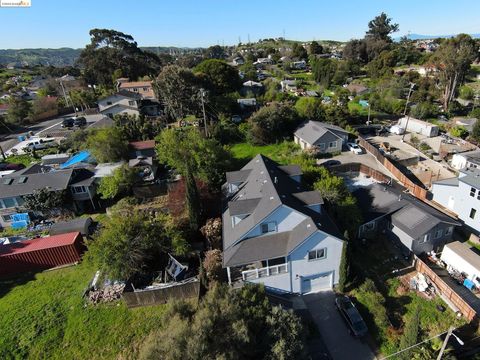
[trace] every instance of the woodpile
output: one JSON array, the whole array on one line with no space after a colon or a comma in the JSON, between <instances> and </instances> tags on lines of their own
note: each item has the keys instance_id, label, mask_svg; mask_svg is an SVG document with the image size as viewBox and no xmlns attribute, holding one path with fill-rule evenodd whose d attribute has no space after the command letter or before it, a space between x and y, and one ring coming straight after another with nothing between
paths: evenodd
<instances>
[{"instance_id":1,"label":"woodpile","mask_svg":"<svg viewBox=\"0 0 480 360\"><path fill-rule=\"evenodd\" d=\"M105 303L119 300L126 284L112 284L114 285L109 285L101 289L92 291L88 295L88 299L90 303L94 304Z\"/></svg>"}]
</instances>

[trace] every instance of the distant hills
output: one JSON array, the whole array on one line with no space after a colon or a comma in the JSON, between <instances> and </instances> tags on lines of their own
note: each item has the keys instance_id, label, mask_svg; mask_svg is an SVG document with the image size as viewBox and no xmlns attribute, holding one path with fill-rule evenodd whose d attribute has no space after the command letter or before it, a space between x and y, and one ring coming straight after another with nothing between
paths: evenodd
<instances>
[{"instance_id":1,"label":"distant hills","mask_svg":"<svg viewBox=\"0 0 480 360\"><path fill-rule=\"evenodd\" d=\"M429 39L446 38L450 38L456 36L456 35L449 34L451 35L432 35L414 34L411 34L407 35L407 38L411 40L425 40ZM468 34L473 38L480 38L480 33L476 33L478 34ZM398 37L394 39L396 40L394 41L399 41L402 37Z\"/></svg>"},{"instance_id":2,"label":"distant hills","mask_svg":"<svg viewBox=\"0 0 480 360\"><path fill-rule=\"evenodd\" d=\"M26 63L31 66L36 65L50 65L59 67L64 66L70 66L74 64L78 58L82 50L82 49L63 48L53 49L37 48L39 49L0 49L0 64L4 64L17 63L24 64ZM201 51L201 48L189 48L167 47L141 47L141 48L158 54L163 53L168 53L174 55L188 53L196 53Z\"/></svg>"}]
</instances>

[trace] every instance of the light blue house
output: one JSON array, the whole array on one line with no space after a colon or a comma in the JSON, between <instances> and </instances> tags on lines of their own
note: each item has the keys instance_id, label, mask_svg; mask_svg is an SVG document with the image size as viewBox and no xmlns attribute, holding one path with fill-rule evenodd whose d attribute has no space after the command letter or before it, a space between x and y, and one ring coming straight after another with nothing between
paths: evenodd
<instances>
[{"instance_id":1,"label":"light blue house","mask_svg":"<svg viewBox=\"0 0 480 360\"><path fill-rule=\"evenodd\" d=\"M336 227L322 208L323 200L317 191L305 191L301 184L301 172L298 166L280 166L272 160L261 155L258 155L240 170L227 173L227 181L224 186L226 197L226 204L223 216L223 265L227 270L229 283L244 282L263 283L266 287L279 292L304 293L329 289L338 283L339 271L343 242Z\"/></svg>"}]
</instances>

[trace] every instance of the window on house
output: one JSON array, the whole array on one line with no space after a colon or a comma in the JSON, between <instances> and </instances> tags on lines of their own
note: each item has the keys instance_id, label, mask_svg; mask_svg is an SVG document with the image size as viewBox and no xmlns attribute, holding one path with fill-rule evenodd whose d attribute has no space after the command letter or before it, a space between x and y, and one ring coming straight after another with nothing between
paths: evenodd
<instances>
[{"instance_id":1,"label":"window on house","mask_svg":"<svg viewBox=\"0 0 480 360\"><path fill-rule=\"evenodd\" d=\"M308 252L308 260L310 261L314 260L325 259L326 257L326 248L322 248L322 249L313 250Z\"/></svg>"},{"instance_id":2,"label":"window on house","mask_svg":"<svg viewBox=\"0 0 480 360\"><path fill-rule=\"evenodd\" d=\"M364 225L364 230L366 231L370 231L375 229L375 222L370 222Z\"/></svg>"},{"instance_id":3,"label":"window on house","mask_svg":"<svg viewBox=\"0 0 480 360\"><path fill-rule=\"evenodd\" d=\"M426 234L421 238L420 238L419 242L422 243L424 243L430 240L430 234Z\"/></svg>"},{"instance_id":4,"label":"window on house","mask_svg":"<svg viewBox=\"0 0 480 360\"><path fill-rule=\"evenodd\" d=\"M136 102L134 101L130 101L128 102L129 106L135 106L136 104Z\"/></svg>"},{"instance_id":5,"label":"window on house","mask_svg":"<svg viewBox=\"0 0 480 360\"><path fill-rule=\"evenodd\" d=\"M476 193L476 189L472 187L471 186L470 195L472 197L474 197Z\"/></svg>"},{"instance_id":6,"label":"window on house","mask_svg":"<svg viewBox=\"0 0 480 360\"><path fill-rule=\"evenodd\" d=\"M147 92L149 89L145 87L143 89L144 92Z\"/></svg>"},{"instance_id":7,"label":"window on house","mask_svg":"<svg viewBox=\"0 0 480 360\"><path fill-rule=\"evenodd\" d=\"M324 150L325 148L325 144L324 143L320 143L318 146L320 150Z\"/></svg>"},{"instance_id":8,"label":"window on house","mask_svg":"<svg viewBox=\"0 0 480 360\"><path fill-rule=\"evenodd\" d=\"M77 194L86 193L87 191L85 186L73 186L72 188L72 192L73 194Z\"/></svg>"},{"instance_id":9,"label":"window on house","mask_svg":"<svg viewBox=\"0 0 480 360\"><path fill-rule=\"evenodd\" d=\"M436 239L440 238L443 234L443 231L444 230L440 229L436 231L434 237Z\"/></svg>"},{"instance_id":10,"label":"window on house","mask_svg":"<svg viewBox=\"0 0 480 360\"><path fill-rule=\"evenodd\" d=\"M17 206L17 204L14 198L4 198L3 201L4 207L7 208L12 208L16 206Z\"/></svg>"},{"instance_id":11,"label":"window on house","mask_svg":"<svg viewBox=\"0 0 480 360\"><path fill-rule=\"evenodd\" d=\"M445 230L445 236L446 236L450 235L453 231L453 227L451 226L449 227Z\"/></svg>"},{"instance_id":12,"label":"window on house","mask_svg":"<svg viewBox=\"0 0 480 360\"><path fill-rule=\"evenodd\" d=\"M329 148L336 148L337 147L337 143L335 140L334 142L330 142L329 144Z\"/></svg>"},{"instance_id":13,"label":"window on house","mask_svg":"<svg viewBox=\"0 0 480 360\"><path fill-rule=\"evenodd\" d=\"M12 220L12 214L5 214L7 215L2 215L2 218L4 222L11 222Z\"/></svg>"},{"instance_id":14,"label":"window on house","mask_svg":"<svg viewBox=\"0 0 480 360\"><path fill-rule=\"evenodd\" d=\"M112 102L111 101L107 101L106 104L107 105L112 105Z\"/></svg>"},{"instance_id":15,"label":"window on house","mask_svg":"<svg viewBox=\"0 0 480 360\"><path fill-rule=\"evenodd\" d=\"M276 230L276 222L269 222L261 225L261 230L262 234L268 233L271 232L275 232Z\"/></svg>"},{"instance_id":16,"label":"window on house","mask_svg":"<svg viewBox=\"0 0 480 360\"><path fill-rule=\"evenodd\" d=\"M472 208L470 212L469 217L472 219L474 219L476 214L476 209Z\"/></svg>"}]
</instances>

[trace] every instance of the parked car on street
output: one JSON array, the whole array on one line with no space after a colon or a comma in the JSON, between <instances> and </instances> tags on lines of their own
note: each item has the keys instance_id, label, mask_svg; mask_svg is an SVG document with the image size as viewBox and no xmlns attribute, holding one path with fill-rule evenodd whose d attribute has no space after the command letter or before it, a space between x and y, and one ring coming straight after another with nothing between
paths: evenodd
<instances>
[{"instance_id":1,"label":"parked car on street","mask_svg":"<svg viewBox=\"0 0 480 360\"><path fill-rule=\"evenodd\" d=\"M398 125L394 125L390 127L389 132L392 134L401 135L405 133L405 129L401 127Z\"/></svg>"},{"instance_id":2,"label":"parked car on street","mask_svg":"<svg viewBox=\"0 0 480 360\"><path fill-rule=\"evenodd\" d=\"M65 118L62 122L61 127L64 128L70 128L74 126L75 120L72 118Z\"/></svg>"},{"instance_id":3,"label":"parked car on street","mask_svg":"<svg viewBox=\"0 0 480 360\"><path fill-rule=\"evenodd\" d=\"M341 162L337 160L335 160L331 159L333 160L328 160L320 164L322 166L327 167L339 165L341 164Z\"/></svg>"},{"instance_id":4,"label":"parked car on street","mask_svg":"<svg viewBox=\"0 0 480 360\"><path fill-rule=\"evenodd\" d=\"M350 329L351 334L356 337L363 337L368 333L368 329L365 323L358 310L348 296L342 296L335 299L335 303L337 308L343 317Z\"/></svg>"},{"instance_id":5,"label":"parked car on street","mask_svg":"<svg viewBox=\"0 0 480 360\"><path fill-rule=\"evenodd\" d=\"M363 152L359 145L355 143L347 143L347 148L350 150L348 151L354 152L352 153L359 155L357 154L362 154Z\"/></svg>"},{"instance_id":6,"label":"parked car on street","mask_svg":"<svg viewBox=\"0 0 480 360\"><path fill-rule=\"evenodd\" d=\"M85 117L75 117L74 120L74 126L78 127L82 127L86 125L87 123L87 121Z\"/></svg>"}]
</instances>

